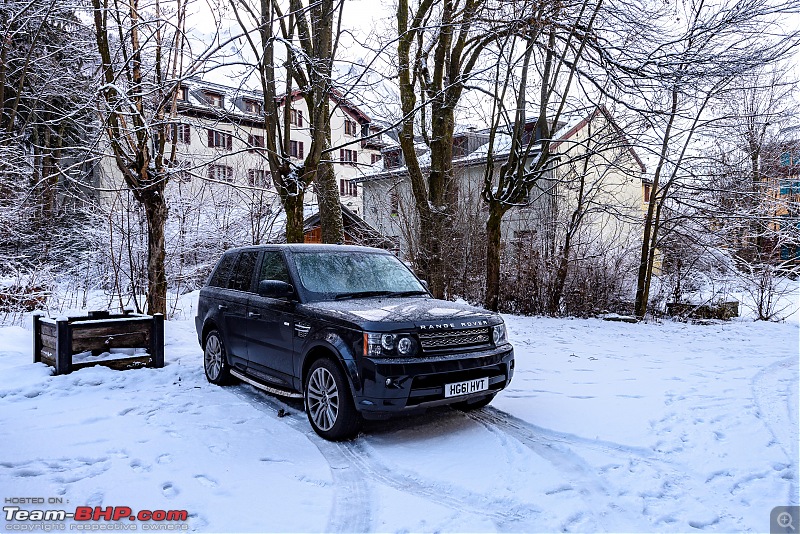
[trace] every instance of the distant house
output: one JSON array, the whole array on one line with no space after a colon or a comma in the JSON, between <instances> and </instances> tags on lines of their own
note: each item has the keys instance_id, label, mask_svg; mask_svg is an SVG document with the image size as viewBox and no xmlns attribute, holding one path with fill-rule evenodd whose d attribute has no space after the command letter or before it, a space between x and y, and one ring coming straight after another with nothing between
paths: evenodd
<instances>
[{"instance_id":1,"label":"distant house","mask_svg":"<svg viewBox=\"0 0 800 534\"><path fill-rule=\"evenodd\" d=\"M766 205L762 208L771 219L767 230L759 241L760 252L781 261L800 261L800 139L793 139L768 145L761 155L761 166L763 185L766 191Z\"/></svg>"},{"instance_id":2,"label":"distant house","mask_svg":"<svg viewBox=\"0 0 800 534\"><path fill-rule=\"evenodd\" d=\"M564 227L580 198L583 208L577 242L634 252L641 244L643 214L649 200L650 184L645 177L645 166L628 142L623 132L606 109L597 108L581 114L573 116L557 125L550 150L553 155L553 167L533 188L526 202L512 208L503 218L503 234L507 243L545 238L544 234L551 231L554 236ZM400 243L401 256L409 256L414 243L416 228L413 198L408 175L399 146L390 146L383 149L382 164L360 179L364 189L364 218L371 226ZM454 166L459 198L459 215L463 220L473 220L478 231L485 221L486 205L481 196L486 168L488 133L468 128L454 135ZM501 164L507 159L510 144L507 137L500 136L494 152L495 178ZM429 161L426 147L422 146L418 154L421 162ZM526 126L526 136L531 136L534 126L533 121Z\"/></svg>"}]
</instances>

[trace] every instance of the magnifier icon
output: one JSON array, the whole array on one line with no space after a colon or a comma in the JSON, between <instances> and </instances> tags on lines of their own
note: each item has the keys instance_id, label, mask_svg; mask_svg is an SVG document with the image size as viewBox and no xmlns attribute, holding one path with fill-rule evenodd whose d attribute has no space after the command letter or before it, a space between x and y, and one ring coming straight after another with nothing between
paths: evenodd
<instances>
[{"instance_id":1,"label":"magnifier icon","mask_svg":"<svg viewBox=\"0 0 800 534\"><path fill-rule=\"evenodd\" d=\"M793 518L791 514L787 512L783 512L778 515L776 519L778 524L782 528L788 528L795 532L793 524Z\"/></svg>"}]
</instances>

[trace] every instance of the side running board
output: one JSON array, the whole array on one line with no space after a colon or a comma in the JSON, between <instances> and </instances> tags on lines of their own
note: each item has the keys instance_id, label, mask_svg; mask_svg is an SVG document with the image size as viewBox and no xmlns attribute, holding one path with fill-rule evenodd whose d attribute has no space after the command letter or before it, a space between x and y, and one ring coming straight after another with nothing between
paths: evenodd
<instances>
[{"instance_id":1,"label":"side running board","mask_svg":"<svg viewBox=\"0 0 800 534\"><path fill-rule=\"evenodd\" d=\"M231 369L230 374L242 381L247 383L257 388L272 394L292 398L303 399L303 394L268 386L254 380L235 369Z\"/></svg>"}]
</instances>

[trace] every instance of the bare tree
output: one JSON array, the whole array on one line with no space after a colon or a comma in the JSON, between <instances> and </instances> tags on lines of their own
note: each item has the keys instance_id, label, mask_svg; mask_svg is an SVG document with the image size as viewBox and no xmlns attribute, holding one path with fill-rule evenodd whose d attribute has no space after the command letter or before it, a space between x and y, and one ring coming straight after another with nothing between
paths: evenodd
<instances>
[{"instance_id":1,"label":"bare tree","mask_svg":"<svg viewBox=\"0 0 800 534\"><path fill-rule=\"evenodd\" d=\"M786 2L741 2L732 0L721 4L691 3L681 4L678 11L649 4L627 6L626 16L637 23L628 25L629 31L613 36L607 33L602 52L606 66L613 69L614 85L625 94L620 99L647 121L651 144L642 146L655 160L650 200L644 222L644 232L638 272L635 311L637 317L644 317L647 311L654 266L658 261L659 241L662 237L664 211L675 191L684 183L694 181L688 163L697 136L716 120L710 104L737 79L786 55L797 44L797 33L780 28L775 21L778 15L796 11L798 6L794 0Z\"/></svg>"},{"instance_id":2,"label":"bare tree","mask_svg":"<svg viewBox=\"0 0 800 534\"><path fill-rule=\"evenodd\" d=\"M314 183L319 204L323 243L344 242L344 236L339 191L331 159L330 102L335 93L332 75L342 20L343 0L323 0L306 4L299 0L291 0L284 6L277 0L261 0L260 11L253 10L246 2L233 0L231 4L241 27L246 31L250 50L255 57L258 75L264 98L266 139L265 151L286 215L286 238L288 242L303 242L303 202L308 188ZM303 98L309 111L311 145L300 166L291 162L291 107L295 96ZM284 90L278 89L282 79L277 72L276 54L285 53ZM249 34L256 28L258 39Z\"/></svg>"},{"instance_id":3,"label":"bare tree","mask_svg":"<svg viewBox=\"0 0 800 534\"><path fill-rule=\"evenodd\" d=\"M489 1L483 0L466 0L462 3L451 0L421 0L413 4L407 0L399 0L397 10L399 91L403 119L399 139L410 179L419 227L420 249L416 258L419 270L428 281L433 294L440 298L447 295L451 270L448 258L453 251L447 248L453 237L458 193L453 171L453 142L456 108L478 64L485 47L494 39L495 28L478 24L488 18ZM417 132L430 150L430 166L422 165L417 153L416 138Z\"/></svg>"},{"instance_id":4,"label":"bare tree","mask_svg":"<svg viewBox=\"0 0 800 534\"><path fill-rule=\"evenodd\" d=\"M147 313L166 313L167 281L165 267L165 227L168 213L165 190L171 174L171 164L175 159L175 141L169 144L167 133L171 117L175 116L177 93L181 78L191 66L184 53L186 38L184 32L187 4L185 0L170 2L156 0L152 4L131 0L127 3L107 0L92 0L96 41L100 62L103 131L108 140L117 169L134 198L143 207L147 223Z\"/></svg>"},{"instance_id":5,"label":"bare tree","mask_svg":"<svg viewBox=\"0 0 800 534\"><path fill-rule=\"evenodd\" d=\"M526 2L510 2L505 6L508 11L498 18L512 21L507 31L496 41L497 55L490 134L483 197L490 209L486 225L487 238L486 307L497 311L500 291L500 277L501 221L508 210L526 203L534 186L542 177L552 173L554 162L550 147L554 127L558 125L566 106L579 63L589 41L593 39L593 24L603 3L585 0L573 3L537 4ZM508 154L496 173L495 166L496 138L502 133L510 137L510 147L504 147ZM529 102L535 110L532 129L527 116ZM562 283L565 276L566 263L561 263ZM539 95L532 101L529 86ZM565 261L569 253L568 240Z\"/></svg>"}]
</instances>

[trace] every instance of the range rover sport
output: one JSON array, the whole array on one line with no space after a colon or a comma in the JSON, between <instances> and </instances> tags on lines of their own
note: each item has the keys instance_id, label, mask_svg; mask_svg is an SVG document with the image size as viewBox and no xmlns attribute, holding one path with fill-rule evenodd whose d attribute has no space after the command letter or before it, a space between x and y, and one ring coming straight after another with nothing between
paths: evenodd
<instances>
[{"instance_id":1,"label":"range rover sport","mask_svg":"<svg viewBox=\"0 0 800 534\"><path fill-rule=\"evenodd\" d=\"M302 397L310 424L319 435L330 440L350 439L358 432L362 419L380 419L400 414L421 412L432 406L450 404L466 410L485 406L512 380L515 356L506 336L505 326L499 315L478 308L432 298L425 285L395 256L384 250L353 246L288 244L237 248L224 253L200 294L196 323L198 339L204 351L204 371L209 382L220 385L239 379L274 394Z\"/></svg>"}]
</instances>

